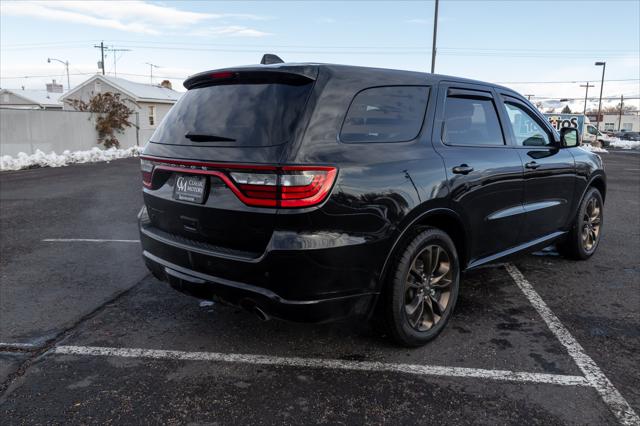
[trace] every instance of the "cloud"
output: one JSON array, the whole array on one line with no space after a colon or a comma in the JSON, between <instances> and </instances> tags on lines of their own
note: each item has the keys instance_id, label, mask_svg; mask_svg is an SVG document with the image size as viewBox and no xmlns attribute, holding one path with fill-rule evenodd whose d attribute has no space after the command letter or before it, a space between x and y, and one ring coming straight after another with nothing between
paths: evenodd
<instances>
[{"instance_id":1,"label":"cloud","mask_svg":"<svg viewBox=\"0 0 640 426\"><path fill-rule=\"evenodd\" d=\"M321 17L323 18L319 18L316 20L318 23L329 24L333 24L337 22L337 20L333 18L327 17Z\"/></svg>"},{"instance_id":2,"label":"cloud","mask_svg":"<svg viewBox=\"0 0 640 426\"><path fill-rule=\"evenodd\" d=\"M270 35L272 33L265 32L242 26L220 26L218 27L207 27L192 31L189 34L193 36L204 37L226 36L249 37L262 37Z\"/></svg>"},{"instance_id":3,"label":"cloud","mask_svg":"<svg viewBox=\"0 0 640 426\"><path fill-rule=\"evenodd\" d=\"M270 17L248 14L205 13L180 10L173 7L149 3L140 0L122 1L115 2L109 1L61 1L51 2L40 1L18 2L1 2L1 13L6 16L28 16L37 18L69 22L129 32L156 35L172 30L197 25L209 20L229 19L260 20L270 19ZM258 36L268 34L257 30L237 26L235 31L222 32L223 35Z\"/></svg>"}]
</instances>

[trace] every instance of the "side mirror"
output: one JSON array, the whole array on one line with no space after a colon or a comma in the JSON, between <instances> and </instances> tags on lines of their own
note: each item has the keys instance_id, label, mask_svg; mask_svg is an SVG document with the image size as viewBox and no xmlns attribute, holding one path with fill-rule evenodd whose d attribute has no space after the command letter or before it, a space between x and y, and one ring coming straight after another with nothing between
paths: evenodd
<instances>
[{"instance_id":1,"label":"side mirror","mask_svg":"<svg viewBox=\"0 0 640 426\"><path fill-rule=\"evenodd\" d=\"M579 146L580 142L578 130L572 127L565 127L560 129L560 133L562 146L566 148Z\"/></svg>"}]
</instances>

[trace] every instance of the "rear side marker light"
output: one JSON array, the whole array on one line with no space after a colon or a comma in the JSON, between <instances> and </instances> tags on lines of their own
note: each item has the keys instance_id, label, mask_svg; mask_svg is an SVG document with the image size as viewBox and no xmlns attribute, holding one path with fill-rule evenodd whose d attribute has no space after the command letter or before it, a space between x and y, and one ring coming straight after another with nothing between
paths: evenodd
<instances>
[{"instance_id":1,"label":"rear side marker light","mask_svg":"<svg viewBox=\"0 0 640 426\"><path fill-rule=\"evenodd\" d=\"M141 157L141 166L143 183L146 188L152 188L153 176L154 172L159 171L179 172L193 174L213 175L221 179L244 204L251 206L260 207L304 208L319 204L325 200L335 181L337 174L337 168L324 166L282 166L284 167L219 164L189 161L164 159L152 157Z\"/></svg>"}]
</instances>

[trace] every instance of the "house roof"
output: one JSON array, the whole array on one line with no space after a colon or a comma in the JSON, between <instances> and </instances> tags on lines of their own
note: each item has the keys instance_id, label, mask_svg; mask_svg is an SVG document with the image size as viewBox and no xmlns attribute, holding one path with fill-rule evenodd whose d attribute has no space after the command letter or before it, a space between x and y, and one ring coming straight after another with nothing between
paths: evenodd
<instances>
[{"instance_id":1,"label":"house roof","mask_svg":"<svg viewBox=\"0 0 640 426\"><path fill-rule=\"evenodd\" d=\"M75 87L64 95L61 100L68 98L81 88L97 80L102 81L115 87L132 98L137 102L150 102L175 103L182 93L163 87L129 81L125 79L102 75L98 74L93 76L84 82Z\"/></svg>"},{"instance_id":2,"label":"house roof","mask_svg":"<svg viewBox=\"0 0 640 426\"><path fill-rule=\"evenodd\" d=\"M1 93L10 93L25 100L26 101L44 107L62 107L62 103L59 99L65 94L61 93L56 93L48 92L45 90L39 90L27 89L23 90L19 89L2 89Z\"/></svg>"}]
</instances>

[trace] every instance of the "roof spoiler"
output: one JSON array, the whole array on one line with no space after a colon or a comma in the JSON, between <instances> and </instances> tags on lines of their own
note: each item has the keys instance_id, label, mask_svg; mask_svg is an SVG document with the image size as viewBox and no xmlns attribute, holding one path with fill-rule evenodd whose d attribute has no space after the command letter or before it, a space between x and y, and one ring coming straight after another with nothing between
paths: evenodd
<instances>
[{"instance_id":1,"label":"roof spoiler","mask_svg":"<svg viewBox=\"0 0 640 426\"><path fill-rule=\"evenodd\" d=\"M272 54L266 53L268 54L264 54L259 64L266 65L281 63L285 62L278 56L274 54Z\"/></svg>"},{"instance_id":2,"label":"roof spoiler","mask_svg":"<svg viewBox=\"0 0 640 426\"><path fill-rule=\"evenodd\" d=\"M240 84L251 84L278 83L294 85L303 85L316 80L317 74L317 67L313 66L292 66L276 67L274 68L257 65L250 67L241 67L230 69L224 69L204 72L191 76L184 81L184 86L187 90L203 87L217 85Z\"/></svg>"}]
</instances>

